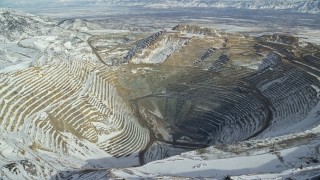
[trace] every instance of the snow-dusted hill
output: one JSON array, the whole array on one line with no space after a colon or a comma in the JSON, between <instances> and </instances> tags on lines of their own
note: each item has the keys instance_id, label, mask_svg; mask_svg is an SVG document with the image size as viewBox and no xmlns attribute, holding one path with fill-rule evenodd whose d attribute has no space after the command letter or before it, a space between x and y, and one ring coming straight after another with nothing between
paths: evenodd
<instances>
[{"instance_id":1,"label":"snow-dusted hill","mask_svg":"<svg viewBox=\"0 0 320 180\"><path fill-rule=\"evenodd\" d=\"M89 29L85 27L80 22L76 21L68 24L67 20L60 23L58 21L43 17L37 16L8 9L0 9L0 57L0 72L7 72L16 69L22 69L33 66L43 65L54 61L80 57L82 59L89 58L96 61L96 56L93 55L90 46L89 48L86 42L88 35L83 33L79 33L78 30L85 31ZM92 23L88 26L93 29L99 26Z\"/></svg>"},{"instance_id":2,"label":"snow-dusted hill","mask_svg":"<svg viewBox=\"0 0 320 180\"><path fill-rule=\"evenodd\" d=\"M41 36L58 33L61 32L61 28L57 28L55 21L51 20L47 18L37 16L8 9L0 9L0 35L1 39L7 39L11 41L18 40L25 38L36 36Z\"/></svg>"}]
</instances>

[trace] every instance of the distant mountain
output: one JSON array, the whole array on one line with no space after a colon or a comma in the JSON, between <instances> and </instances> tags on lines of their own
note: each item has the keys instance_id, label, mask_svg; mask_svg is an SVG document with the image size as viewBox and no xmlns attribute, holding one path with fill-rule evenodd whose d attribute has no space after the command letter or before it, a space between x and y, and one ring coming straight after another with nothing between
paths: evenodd
<instances>
[{"instance_id":1,"label":"distant mountain","mask_svg":"<svg viewBox=\"0 0 320 180\"><path fill-rule=\"evenodd\" d=\"M134 6L141 6L153 8L164 8L187 7L203 7L226 8L233 8L256 9L272 9L279 10L277 9L289 10L297 12L306 13L320 13L320 0L278 0L178 0L174 1L170 0L161 0L157 1L153 0L135 0L131 1L125 0L111 0L111 1L104 2L109 5Z\"/></svg>"},{"instance_id":2,"label":"distant mountain","mask_svg":"<svg viewBox=\"0 0 320 180\"><path fill-rule=\"evenodd\" d=\"M319 13L320 11L320 0L311 0L307 1L303 3L302 3L297 7L294 9L297 10L298 12L309 13Z\"/></svg>"}]
</instances>

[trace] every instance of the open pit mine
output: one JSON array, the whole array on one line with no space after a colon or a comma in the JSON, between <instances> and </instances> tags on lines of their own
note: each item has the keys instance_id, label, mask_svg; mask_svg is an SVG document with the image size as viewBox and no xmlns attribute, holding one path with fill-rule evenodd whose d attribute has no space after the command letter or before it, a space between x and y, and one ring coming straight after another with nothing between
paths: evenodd
<instances>
[{"instance_id":1,"label":"open pit mine","mask_svg":"<svg viewBox=\"0 0 320 180\"><path fill-rule=\"evenodd\" d=\"M9 179L69 179L95 179L122 176L113 172L112 168L129 168L143 165L187 152L201 149L237 146L247 142L262 141L295 133L302 133L315 127L320 124L320 46L287 34L264 35L255 37L223 32L215 29L183 24L156 32L91 33L90 27L100 27L92 22L77 19L59 22L44 18L8 10L2 10L0 21L0 143L0 176ZM309 141L317 139L318 135L314 132L309 136Z\"/></svg>"}]
</instances>

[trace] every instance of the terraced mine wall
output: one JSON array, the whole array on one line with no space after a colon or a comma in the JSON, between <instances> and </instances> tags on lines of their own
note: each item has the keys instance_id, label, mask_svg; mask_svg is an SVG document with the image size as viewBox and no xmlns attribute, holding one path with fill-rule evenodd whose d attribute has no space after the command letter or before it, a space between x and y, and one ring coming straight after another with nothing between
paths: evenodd
<instances>
[{"instance_id":1,"label":"terraced mine wall","mask_svg":"<svg viewBox=\"0 0 320 180\"><path fill-rule=\"evenodd\" d=\"M66 136L72 136L93 143L110 154L116 157L126 156L144 149L149 141L149 135L148 130L140 126L130 109L118 94L116 89L112 86L112 75L104 74L103 71L95 71L92 64L85 62L71 61L53 65L30 68L20 72L11 74L2 78L0 84L0 109L1 129L19 134L28 134L34 141L33 148L47 149L51 151L58 152L67 153L72 150Z\"/></svg>"},{"instance_id":2,"label":"terraced mine wall","mask_svg":"<svg viewBox=\"0 0 320 180\"><path fill-rule=\"evenodd\" d=\"M165 94L152 95L137 99L141 116L145 119L147 123L151 124L150 131L155 132L154 136L156 141L163 142L157 145L160 150L164 146L174 146L170 148L180 152L179 149L195 149L216 144L231 144L246 140L257 136L262 137L268 137L276 135L281 135L290 132L290 128L301 122L310 123L306 118L311 111L317 108L320 100L319 95L315 87L320 87L319 80L307 73L289 64L280 64L273 67L273 70L268 69L258 73L242 79L235 86L227 86L215 85L215 83L206 82L168 87ZM162 150L162 152L149 152L148 155L160 159L167 156L171 149L167 147L169 150ZM150 157L146 157L150 161L155 160ZM311 122L312 125L319 122Z\"/></svg>"},{"instance_id":3,"label":"terraced mine wall","mask_svg":"<svg viewBox=\"0 0 320 180\"><path fill-rule=\"evenodd\" d=\"M130 50L129 51L125 57L123 58L128 61L137 53L140 52L144 49L151 45L160 35L164 33L163 31L159 31L159 32L153 34L146 38L139 41L138 41L136 46Z\"/></svg>"},{"instance_id":4,"label":"terraced mine wall","mask_svg":"<svg viewBox=\"0 0 320 180\"><path fill-rule=\"evenodd\" d=\"M255 46L256 52L265 54L255 72L238 73L229 65L232 61L230 56L222 53L207 70L197 75L186 76L165 87L163 93L156 93L141 97L135 100L136 107L139 117L144 119L155 141L148 151L144 151L144 158L148 162L170 156L170 152L180 153L188 149L195 149L216 144L232 144L252 138L271 137L288 133L299 123L303 129L318 124L318 122L309 120L308 116L319 107L319 96L320 78L318 60L316 47L310 55L296 56L289 47L297 43L296 39L285 36L277 36L273 35L267 42L263 41L260 46ZM215 52L212 47L203 51L204 53L192 64L196 66ZM275 41L271 41L273 37L278 37ZM225 72L229 77L221 76ZM219 77L224 80L213 80Z\"/></svg>"},{"instance_id":5,"label":"terraced mine wall","mask_svg":"<svg viewBox=\"0 0 320 180\"><path fill-rule=\"evenodd\" d=\"M297 39L277 35L252 38L228 34L209 29L189 26L179 26L169 33L161 31L137 42L133 48L126 48L127 62L107 64L99 55L103 50L102 46L97 49L98 39L88 42L94 54L98 57L98 61L71 59L58 60L9 73L0 73L0 115L1 131L21 138L26 145L21 151L31 150L35 152L42 151L68 156L76 156L86 160L96 157L110 157L120 161L130 159L132 163L126 166L141 165L156 160L179 154L183 152L210 146L216 144L232 144L252 138L272 137L285 134L312 127L318 124L320 119L310 120L309 115L319 111L320 85L319 47L311 44L301 45ZM115 48L120 51L121 43L125 36L120 36ZM147 61L135 61L143 58ZM110 42L110 49L114 48Z\"/></svg>"}]
</instances>

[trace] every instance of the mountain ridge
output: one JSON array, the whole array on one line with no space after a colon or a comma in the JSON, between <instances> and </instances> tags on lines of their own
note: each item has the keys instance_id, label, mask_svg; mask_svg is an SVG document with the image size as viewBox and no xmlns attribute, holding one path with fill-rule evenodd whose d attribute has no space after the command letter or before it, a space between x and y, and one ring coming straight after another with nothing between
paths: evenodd
<instances>
[{"instance_id":1,"label":"mountain ridge","mask_svg":"<svg viewBox=\"0 0 320 180\"><path fill-rule=\"evenodd\" d=\"M189 8L193 7L216 8L227 8L250 9L262 9L285 10L289 10L294 12L307 13L320 13L320 0L299 0L295 1L279 0L265 1L257 0L253 1L241 0L233 0L235 1L227 0L183 0L175 1L163 0L159 1L147 0L138 0L134 1L118 0L111 0L113 1L103 2L103 3L108 5L134 6L141 6L151 8L175 8L180 7Z\"/></svg>"}]
</instances>

